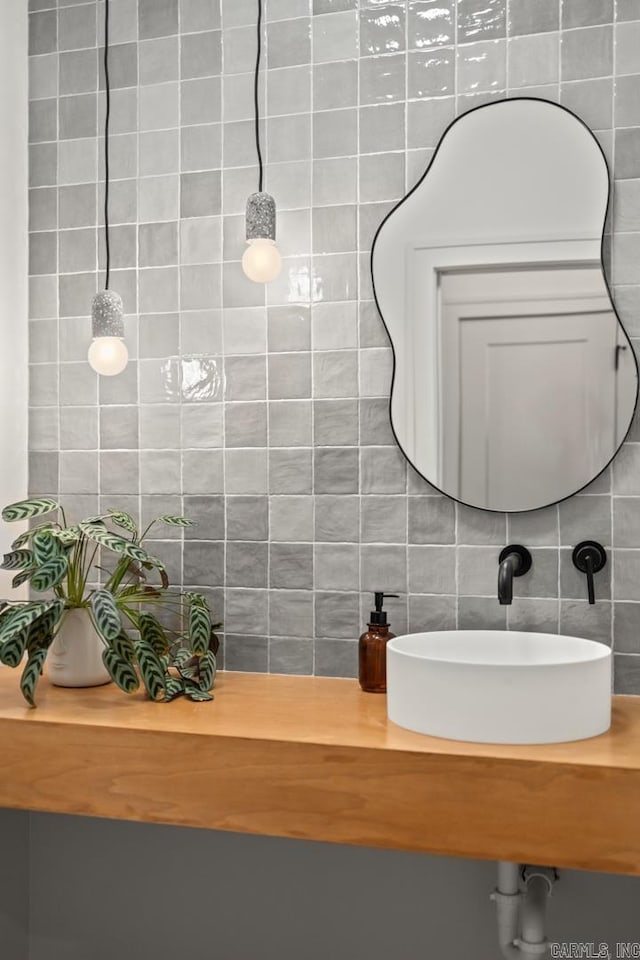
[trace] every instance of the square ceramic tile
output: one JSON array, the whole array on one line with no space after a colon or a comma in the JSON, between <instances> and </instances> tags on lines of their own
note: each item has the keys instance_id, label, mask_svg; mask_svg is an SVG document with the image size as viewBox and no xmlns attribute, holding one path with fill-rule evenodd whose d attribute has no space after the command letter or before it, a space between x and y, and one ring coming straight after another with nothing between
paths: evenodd
<instances>
[{"instance_id":1,"label":"square ceramic tile","mask_svg":"<svg viewBox=\"0 0 640 960\"><path fill-rule=\"evenodd\" d=\"M457 37L459 43L503 37L506 31L506 0L458 0L458 30Z\"/></svg>"},{"instance_id":2,"label":"square ceramic tile","mask_svg":"<svg viewBox=\"0 0 640 960\"><path fill-rule=\"evenodd\" d=\"M559 54L558 35L551 32L532 36L517 37L509 40L508 47L508 80L510 88L515 88L555 83L559 80Z\"/></svg>"},{"instance_id":3,"label":"square ceramic tile","mask_svg":"<svg viewBox=\"0 0 640 960\"><path fill-rule=\"evenodd\" d=\"M441 2L441 0L410 0L408 7L408 17L407 28L409 49L414 48L430 48L453 43L455 39L455 4L451 2Z\"/></svg>"},{"instance_id":4,"label":"square ceramic tile","mask_svg":"<svg viewBox=\"0 0 640 960\"><path fill-rule=\"evenodd\" d=\"M178 0L139 0L138 8L139 36L141 40L178 33L179 5Z\"/></svg>"},{"instance_id":5,"label":"square ceramic tile","mask_svg":"<svg viewBox=\"0 0 640 960\"><path fill-rule=\"evenodd\" d=\"M347 60L356 57L358 53L358 25L357 12L353 10L345 10L321 17L313 22L312 54L314 63L329 61Z\"/></svg>"},{"instance_id":6,"label":"square ceramic tile","mask_svg":"<svg viewBox=\"0 0 640 960\"><path fill-rule=\"evenodd\" d=\"M562 28L567 29L612 23L614 18L614 0L562 0Z\"/></svg>"},{"instance_id":7,"label":"square ceramic tile","mask_svg":"<svg viewBox=\"0 0 640 960\"><path fill-rule=\"evenodd\" d=\"M472 93L495 90L503 90L506 85L506 54L507 50L506 41L502 40L484 40L468 45L464 45L458 48L457 59L458 93Z\"/></svg>"},{"instance_id":8,"label":"square ceramic tile","mask_svg":"<svg viewBox=\"0 0 640 960\"><path fill-rule=\"evenodd\" d=\"M179 43L177 35L141 41L138 46L139 68L139 77L140 85L155 84L171 81L177 81L179 77Z\"/></svg>"},{"instance_id":9,"label":"square ceramic tile","mask_svg":"<svg viewBox=\"0 0 640 960\"><path fill-rule=\"evenodd\" d=\"M562 76L564 80L572 80L611 75L613 71L613 29L611 25L589 28L563 31L561 42L561 62Z\"/></svg>"},{"instance_id":10,"label":"square ceramic tile","mask_svg":"<svg viewBox=\"0 0 640 960\"><path fill-rule=\"evenodd\" d=\"M429 51L410 53L408 57L408 80L407 97L413 99L441 96L455 93L455 52L453 48L444 47Z\"/></svg>"},{"instance_id":11,"label":"square ceramic tile","mask_svg":"<svg viewBox=\"0 0 640 960\"><path fill-rule=\"evenodd\" d=\"M358 97L358 62L354 59L334 63L318 64L314 66L312 77L313 85L313 102L315 110L324 110L356 106Z\"/></svg>"},{"instance_id":12,"label":"square ceramic tile","mask_svg":"<svg viewBox=\"0 0 640 960\"><path fill-rule=\"evenodd\" d=\"M360 56L374 56L387 53L394 53L405 49L405 36L406 12L403 4L382 4L360 9Z\"/></svg>"},{"instance_id":13,"label":"square ceramic tile","mask_svg":"<svg viewBox=\"0 0 640 960\"><path fill-rule=\"evenodd\" d=\"M296 19L279 21L269 24L267 30L267 64L269 68L284 67L311 62L311 23L307 17L301 17Z\"/></svg>"}]
</instances>

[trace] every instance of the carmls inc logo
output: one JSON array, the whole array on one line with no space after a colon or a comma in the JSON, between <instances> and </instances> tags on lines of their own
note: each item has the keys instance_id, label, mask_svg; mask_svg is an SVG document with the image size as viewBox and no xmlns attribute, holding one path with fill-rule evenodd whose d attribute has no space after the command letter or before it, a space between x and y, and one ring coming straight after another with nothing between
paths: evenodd
<instances>
[{"instance_id":1,"label":"carmls inc logo","mask_svg":"<svg viewBox=\"0 0 640 960\"><path fill-rule=\"evenodd\" d=\"M638 942L619 942L612 948L608 943L582 942L550 942L549 947L549 954L552 960L588 960L626 960L640 960L640 941Z\"/></svg>"}]
</instances>

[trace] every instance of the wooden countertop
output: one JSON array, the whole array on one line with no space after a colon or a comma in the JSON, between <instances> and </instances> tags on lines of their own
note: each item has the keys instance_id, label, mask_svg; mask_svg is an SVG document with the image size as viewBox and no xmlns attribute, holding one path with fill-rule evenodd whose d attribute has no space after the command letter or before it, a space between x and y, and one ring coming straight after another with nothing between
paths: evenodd
<instances>
[{"instance_id":1,"label":"wooden countertop","mask_svg":"<svg viewBox=\"0 0 640 960\"><path fill-rule=\"evenodd\" d=\"M0 806L246 832L491 859L501 859L640 875L640 698L615 697L613 729L601 737L576 743L528 747L467 744L425 737L396 727L387 720L385 697L362 693L354 680L219 673L213 703L199 705L181 699L166 705L150 703L140 694L129 698L111 685L84 691L55 688L41 680L38 710L29 710L22 701L15 672L0 668Z\"/></svg>"}]
</instances>

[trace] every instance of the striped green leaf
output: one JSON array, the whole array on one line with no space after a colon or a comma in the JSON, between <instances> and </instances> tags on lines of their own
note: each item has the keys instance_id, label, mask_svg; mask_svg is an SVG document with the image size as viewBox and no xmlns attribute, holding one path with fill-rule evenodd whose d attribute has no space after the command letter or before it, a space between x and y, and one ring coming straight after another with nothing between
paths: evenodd
<instances>
[{"instance_id":1,"label":"striped green leaf","mask_svg":"<svg viewBox=\"0 0 640 960\"><path fill-rule=\"evenodd\" d=\"M41 675L48 651L48 647L39 647L30 651L27 663L22 674L20 686L23 696L32 707L36 707L35 698L35 693L36 687Z\"/></svg>"},{"instance_id":2,"label":"striped green leaf","mask_svg":"<svg viewBox=\"0 0 640 960\"><path fill-rule=\"evenodd\" d=\"M184 691L186 696L193 701L200 702L213 701L213 696L208 692L204 691L194 684L185 683Z\"/></svg>"},{"instance_id":3,"label":"striped green leaf","mask_svg":"<svg viewBox=\"0 0 640 960\"><path fill-rule=\"evenodd\" d=\"M190 607L189 616L189 642L194 653L198 655L203 655L208 652L211 633L211 620L209 611L207 606L199 603L192 602Z\"/></svg>"},{"instance_id":4,"label":"striped green leaf","mask_svg":"<svg viewBox=\"0 0 640 960\"><path fill-rule=\"evenodd\" d=\"M7 522L20 521L47 514L59 508L59 504L52 499L44 497L29 499L13 503L5 507L2 512L2 519Z\"/></svg>"},{"instance_id":5,"label":"striped green leaf","mask_svg":"<svg viewBox=\"0 0 640 960\"><path fill-rule=\"evenodd\" d=\"M79 525L81 532L91 540L119 554L127 554L127 547L130 546L129 541L118 535L110 532L103 526L96 523L81 522Z\"/></svg>"},{"instance_id":6,"label":"striped green leaf","mask_svg":"<svg viewBox=\"0 0 640 960\"><path fill-rule=\"evenodd\" d=\"M158 517L158 521L172 526L185 527L193 525L195 523L188 518L180 516L164 515Z\"/></svg>"},{"instance_id":7,"label":"striped green leaf","mask_svg":"<svg viewBox=\"0 0 640 960\"><path fill-rule=\"evenodd\" d=\"M125 631L121 630L117 637L110 642L110 646L119 658L133 665L135 662L135 649L132 641Z\"/></svg>"},{"instance_id":8,"label":"striped green leaf","mask_svg":"<svg viewBox=\"0 0 640 960\"><path fill-rule=\"evenodd\" d=\"M162 586L165 590L169 588L169 580L167 572L165 567L163 563L155 558L152 558L151 562L153 567L158 570L160 577Z\"/></svg>"},{"instance_id":9,"label":"striped green leaf","mask_svg":"<svg viewBox=\"0 0 640 960\"><path fill-rule=\"evenodd\" d=\"M0 621L0 643L7 640L15 634L30 626L35 621L48 611L52 609L59 601L55 601L47 603L29 603L21 605L12 609L11 613Z\"/></svg>"},{"instance_id":10,"label":"striped green leaf","mask_svg":"<svg viewBox=\"0 0 640 960\"><path fill-rule=\"evenodd\" d=\"M82 532L79 525L75 525L65 529L53 531L54 535L61 543L64 546L77 542L80 538Z\"/></svg>"},{"instance_id":11,"label":"striped green leaf","mask_svg":"<svg viewBox=\"0 0 640 960\"><path fill-rule=\"evenodd\" d=\"M12 580L12 588L15 589L23 584L28 581L35 571L37 569L34 567L30 567L18 573Z\"/></svg>"},{"instance_id":12,"label":"striped green leaf","mask_svg":"<svg viewBox=\"0 0 640 960\"><path fill-rule=\"evenodd\" d=\"M82 522L80 526L82 532L89 538L100 545L136 561L153 566L161 565L160 562L151 557L144 549L120 536L109 531L103 526L93 523Z\"/></svg>"},{"instance_id":13,"label":"striped green leaf","mask_svg":"<svg viewBox=\"0 0 640 960\"><path fill-rule=\"evenodd\" d=\"M64 612L64 601L60 600L56 600L51 604L43 615L36 620L32 622L28 628L27 647L30 652L37 649L42 648L48 649L53 639L54 631Z\"/></svg>"},{"instance_id":14,"label":"striped green leaf","mask_svg":"<svg viewBox=\"0 0 640 960\"><path fill-rule=\"evenodd\" d=\"M3 561L0 568L7 570L20 570L30 567L33 563L33 556L31 551L26 549L18 549L4 555Z\"/></svg>"},{"instance_id":15,"label":"striped green leaf","mask_svg":"<svg viewBox=\"0 0 640 960\"><path fill-rule=\"evenodd\" d=\"M182 678L186 680L195 681L199 674L199 657L193 655L191 651L183 648L174 656L174 666L179 672Z\"/></svg>"},{"instance_id":16,"label":"striped green leaf","mask_svg":"<svg viewBox=\"0 0 640 960\"><path fill-rule=\"evenodd\" d=\"M94 622L99 633L109 644L120 635L122 627L120 616L113 595L107 590L101 589L92 594L90 601Z\"/></svg>"},{"instance_id":17,"label":"striped green leaf","mask_svg":"<svg viewBox=\"0 0 640 960\"><path fill-rule=\"evenodd\" d=\"M32 531L28 530L25 531L12 542L11 547L12 550L17 550L25 546L29 541L32 535Z\"/></svg>"},{"instance_id":18,"label":"striped green leaf","mask_svg":"<svg viewBox=\"0 0 640 960\"><path fill-rule=\"evenodd\" d=\"M12 549L19 549L29 542L29 541L37 532L46 531L53 533L59 529L54 521L49 520L34 526L25 531L14 540L12 544Z\"/></svg>"},{"instance_id":19,"label":"striped green leaf","mask_svg":"<svg viewBox=\"0 0 640 960\"><path fill-rule=\"evenodd\" d=\"M123 553L131 559L141 563L151 564L152 566L158 563L144 549L130 541L124 540L125 546Z\"/></svg>"},{"instance_id":20,"label":"striped green leaf","mask_svg":"<svg viewBox=\"0 0 640 960\"><path fill-rule=\"evenodd\" d=\"M134 668L127 660L123 659L111 648L105 648L102 654L102 659L105 666L111 677L118 687L128 694L132 693L139 688L140 682L137 674Z\"/></svg>"},{"instance_id":21,"label":"striped green leaf","mask_svg":"<svg viewBox=\"0 0 640 960\"><path fill-rule=\"evenodd\" d=\"M173 662L174 666L179 668L185 665L189 660L194 659L191 651L186 648L182 648L177 651L174 657Z\"/></svg>"},{"instance_id":22,"label":"striped green leaf","mask_svg":"<svg viewBox=\"0 0 640 960\"><path fill-rule=\"evenodd\" d=\"M169 641L163 628L156 618L152 615L145 612L140 615L139 622L140 633L143 640L154 650L158 657L162 656L167 652L169 645Z\"/></svg>"},{"instance_id":23,"label":"striped green leaf","mask_svg":"<svg viewBox=\"0 0 640 960\"><path fill-rule=\"evenodd\" d=\"M63 611L65 604L61 601L57 601L52 604L44 605L46 611L21 630L12 634L0 644L0 661L11 667L16 667L22 659L26 646L30 651L35 644L48 648L53 636L53 630ZM2 613L3 620L8 618L8 614L17 612L18 607L13 610Z\"/></svg>"},{"instance_id":24,"label":"striped green leaf","mask_svg":"<svg viewBox=\"0 0 640 960\"><path fill-rule=\"evenodd\" d=\"M68 566L68 560L65 554L51 560L46 563L35 572L31 578L31 585L33 589L39 592L43 592L52 588L59 584L64 578L67 572Z\"/></svg>"},{"instance_id":25,"label":"striped green leaf","mask_svg":"<svg viewBox=\"0 0 640 960\"><path fill-rule=\"evenodd\" d=\"M110 509L109 512L109 518L118 526L125 529L133 534L137 534L137 526L133 518L128 513L121 511Z\"/></svg>"},{"instance_id":26,"label":"striped green leaf","mask_svg":"<svg viewBox=\"0 0 640 960\"><path fill-rule=\"evenodd\" d=\"M169 702L184 692L184 686L182 681L174 677L168 677L165 682L165 702Z\"/></svg>"},{"instance_id":27,"label":"striped green leaf","mask_svg":"<svg viewBox=\"0 0 640 960\"><path fill-rule=\"evenodd\" d=\"M162 561L146 553L145 559L140 561L146 570L156 569L159 573L163 589L169 589L169 579L164 565Z\"/></svg>"},{"instance_id":28,"label":"striped green leaf","mask_svg":"<svg viewBox=\"0 0 640 960\"><path fill-rule=\"evenodd\" d=\"M199 673L200 689L207 691L212 689L214 684L217 664L215 655L209 650L204 656L200 658L199 665Z\"/></svg>"},{"instance_id":29,"label":"striped green leaf","mask_svg":"<svg viewBox=\"0 0 640 960\"><path fill-rule=\"evenodd\" d=\"M165 694L165 674L161 662L154 649L146 640L140 639L136 644L136 653L143 681L148 693L152 700L162 700Z\"/></svg>"},{"instance_id":30,"label":"striped green leaf","mask_svg":"<svg viewBox=\"0 0 640 960\"><path fill-rule=\"evenodd\" d=\"M34 559L37 564L43 565L56 558L62 556L62 548L58 539L54 537L51 531L44 530L40 530L34 533L32 540L32 548Z\"/></svg>"},{"instance_id":31,"label":"striped green leaf","mask_svg":"<svg viewBox=\"0 0 640 960\"><path fill-rule=\"evenodd\" d=\"M15 634L6 641L0 645L0 661L7 666L15 668L21 661L27 644L28 630L30 628L26 628Z\"/></svg>"},{"instance_id":32,"label":"striped green leaf","mask_svg":"<svg viewBox=\"0 0 640 960\"><path fill-rule=\"evenodd\" d=\"M186 591L184 595L186 599L188 599L191 604L208 607L207 601L202 594L196 592L190 591Z\"/></svg>"}]
</instances>

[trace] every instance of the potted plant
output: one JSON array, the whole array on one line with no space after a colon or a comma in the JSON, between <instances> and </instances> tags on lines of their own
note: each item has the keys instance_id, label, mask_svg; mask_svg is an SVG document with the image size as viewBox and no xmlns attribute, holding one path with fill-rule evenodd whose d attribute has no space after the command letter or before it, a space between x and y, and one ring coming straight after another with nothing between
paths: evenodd
<instances>
[{"instance_id":1,"label":"potted plant","mask_svg":"<svg viewBox=\"0 0 640 960\"><path fill-rule=\"evenodd\" d=\"M15 668L27 657L21 680L21 692L30 705L35 707L35 690L49 654L48 672L53 683L64 686L88 686L113 681L127 694L139 689L141 679L151 699L167 702L182 694L196 701L210 700L216 671L217 638L206 599L202 595L171 589L164 565L142 545L155 523L187 528L193 522L184 517L164 515L151 522L141 534L131 515L116 509L69 526L63 508L53 499L41 497L10 504L1 513L7 523L47 517L18 536L0 567L15 572L13 587L28 583L33 595L42 594L38 599L7 603L0 612L0 662Z\"/></svg>"}]
</instances>

